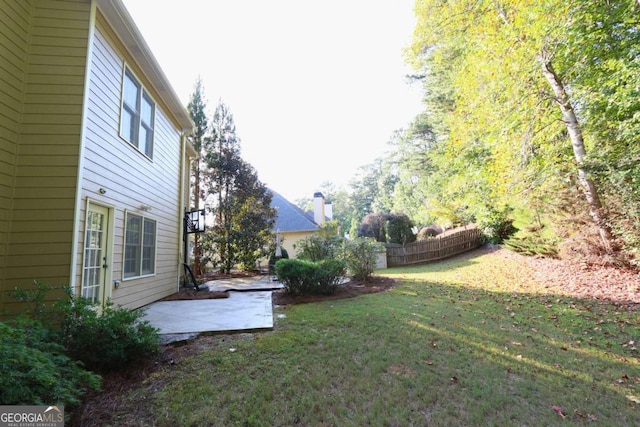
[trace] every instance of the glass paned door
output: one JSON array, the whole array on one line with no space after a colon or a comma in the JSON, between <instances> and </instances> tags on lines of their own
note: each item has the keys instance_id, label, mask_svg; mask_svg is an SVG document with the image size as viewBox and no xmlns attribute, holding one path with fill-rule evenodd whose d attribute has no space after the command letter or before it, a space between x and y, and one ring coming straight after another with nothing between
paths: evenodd
<instances>
[{"instance_id":1,"label":"glass paned door","mask_svg":"<svg viewBox=\"0 0 640 427\"><path fill-rule=\"evenodd\" d=\"M105 303L105 285L107 262L107 242L108 238L109 210L103 207L95 205L89 205L85 233L84 254L82 288L82 296L95 303Z\"/></svg>"}]
</instances>

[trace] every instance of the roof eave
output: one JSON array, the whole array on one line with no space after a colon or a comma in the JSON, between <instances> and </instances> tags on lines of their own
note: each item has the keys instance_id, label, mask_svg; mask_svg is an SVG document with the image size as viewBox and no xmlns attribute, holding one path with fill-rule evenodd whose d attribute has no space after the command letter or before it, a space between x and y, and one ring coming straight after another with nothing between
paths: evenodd
<instances>
[{"instance_id":1,"label":"roof eave","mask_svg":"<svg viewBox=\"0 0 640 427\"><path fill-rule=\"evenodd\" d=\"M129 13L121 0L95 0L98 7L120 39L130 55L136 59L138 64L163 100L178 123L182 133L190 133L194 126L192 120L150 49Z\"/></svg>"}]
</instances>

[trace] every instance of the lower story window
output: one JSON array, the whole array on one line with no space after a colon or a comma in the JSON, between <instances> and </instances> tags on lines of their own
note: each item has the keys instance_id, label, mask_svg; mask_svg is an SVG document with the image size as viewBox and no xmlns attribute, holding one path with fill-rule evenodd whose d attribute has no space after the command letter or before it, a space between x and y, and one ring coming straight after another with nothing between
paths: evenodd
<instances>
[{"instance_id":1,"label":"lower story window","mask_svg":"<svg viewBox=\"0 0 640 427\"><path fill-rule=\"evenodd\" d=\"M156 221L135 214L127 213L126 218L125 243L124 260L124 278L130 278L155 274L156 244Z\"/></svg>"}]
</instances>

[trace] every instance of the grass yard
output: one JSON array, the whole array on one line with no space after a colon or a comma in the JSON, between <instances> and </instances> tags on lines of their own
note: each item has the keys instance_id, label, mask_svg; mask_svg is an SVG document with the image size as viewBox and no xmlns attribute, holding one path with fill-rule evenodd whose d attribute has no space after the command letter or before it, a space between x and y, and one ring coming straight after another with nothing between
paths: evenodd
<instances>
[{"instance_id":1,"label":"grass yard","mask_svg":"<svg viewBox=\"0 0 640 427\"><path fill-rule=\"evenodd\" d=\"M551 294L518 257L500 255L500 251L480 250L449 260L416 267L384 270L378 273L398 279L399 284L390 291L341 300L275 308L276 324L274 332L202 337L182 349L190 355L156 370L138 386L124 394L107 425L214 426L544 426L565 425L640 426L640 362L637 344L640 339L640 313L630 305Z\"/></svg>"}]
</instances>

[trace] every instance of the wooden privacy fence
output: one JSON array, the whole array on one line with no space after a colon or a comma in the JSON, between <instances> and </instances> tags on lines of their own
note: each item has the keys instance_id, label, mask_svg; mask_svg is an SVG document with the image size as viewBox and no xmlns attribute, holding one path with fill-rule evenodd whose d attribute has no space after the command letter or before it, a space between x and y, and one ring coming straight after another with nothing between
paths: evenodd
<instances>
[{"instance_id":1,"label":"wooden privacy fence","mask_svg":"<svg viewBox=\"0 0 640 427\"><path fill-rule=\"evenodd\" d=\"M482 233L478 228L474 227L452 232L426 240L405 244L404 246L399 244L386 244L387 267L391 267L419 263L441 259L465 252L478 247L482 244Z\"/></svg>"}]
</instances>

